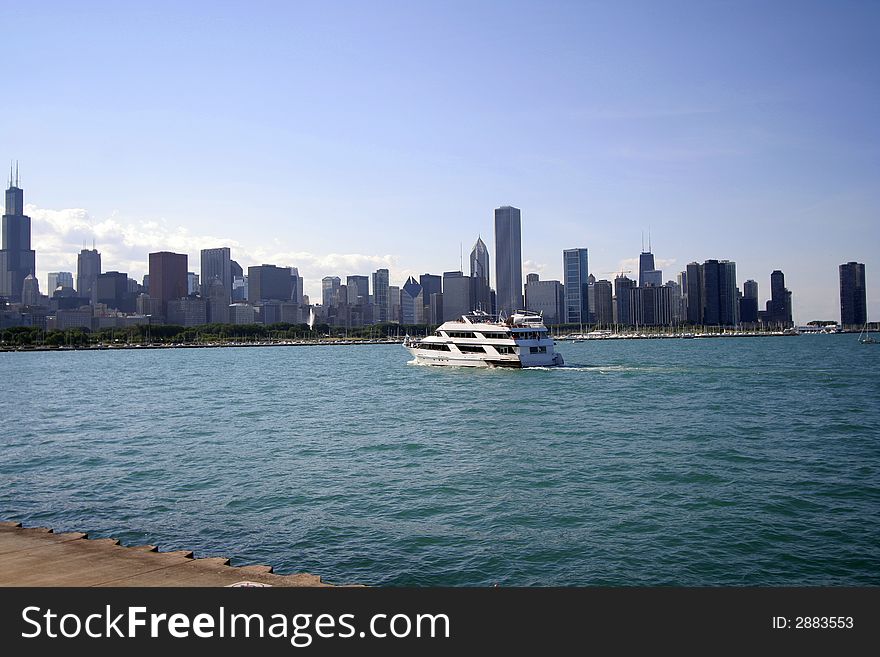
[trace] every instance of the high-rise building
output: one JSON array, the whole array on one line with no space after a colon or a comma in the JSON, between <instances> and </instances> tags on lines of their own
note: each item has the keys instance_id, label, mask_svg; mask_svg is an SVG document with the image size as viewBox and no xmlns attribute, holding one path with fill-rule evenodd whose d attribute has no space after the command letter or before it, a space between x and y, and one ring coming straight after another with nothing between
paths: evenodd
<instances>
[{"instance_id":1,"label":"high-rise building","mask_svg":"<svg viewBox=\"0 0 880 657\"><path fill-rule=\"evenodd\" d=\"M658 287L662 285L662 270L650 269L644 271L640 277L639 284L641 287L650 286Z\"/></svg>"},{"instance_id":2,"label":"high-rise building","mask_svg":"<svg viewBox=\"0 0 880 657\"><path fill-rule=\"evenodd\" d=\"M490 282L489 265L490 267L488 248L479 236L472 249L470 256L470 276L474 278L479 278L485 281L487 288L490 286Z\"/></svg>"},{"instance_id":3,"label":"high-rise building","mask_svg":"<svg viewBox=\"0 0 880 657\"><path fill-rule=\"evenodd\" d=\"M4 297L13 302L21 302L24 280L29 275L35 275L35 252L31 247L31 219L24 214L23 191L20 186L17 164L14 174L10 167L9 187L6 191L5 213L2 217L2 226L0 226L0 274L0 297Z\"/></svg>"},{"instance_id":4,"label":"high-rise building","mask_svg":"<svg viewBox=\"0 0 880 657\"><path fill-rule=\"evenodd\" d=\"M595 311L594 309L595 323L600 327L607 328L613 324L613 287L611 282L604 279L599 279L594 284Z\"/></svg>"},{"instance_id":5,"label":"high-rise building","mask_svg":"<svg viewBox=\"0 0 880 657\"><path fill-rule=\"evenodd\" d=\"M201 290L199 282L199 275L194 272L187 272L187 295L196 295L201 293Z\"/></svg>"},{"instance_id":6,"label":"high-rise building","mask_svg":"<svg viewBox=\"0 0 880 657\"><path fill-rule=\"evenodd\" d=\"M705 260L701 267L702 279L702 294L703 306L702 319L701 323L704 325L720 325L721 321L720 296L720 281L719 264L718 260Z\"/></svg>"},{"instance_id":7,"label":"high-rise building","mask_svg":"<svg viewBox=\"0 0 880 657\"><path fill-rule=\"evenodd\" d=\"M521 248L521 213L519 209L509 206L503 206L495 210L496 290L496 300L497 312L509 315L523 307L522 257Z\"/></svg>"},{"instance_id":8,"label":"high-rise building","mask_svg":"<svg viewBox=\"0 0 880 657\"><path fill-rule=\"evenodd\" d=\"M595 317L595 309L596 305L595 296L595 285L596 279L593 274L589 274L588 279L588 306L589 310L588 317L589 324L594 324L596 320Z\"/></svg>"},{"instance_id":9,"label":"high-rise building","mask_svg":"<svg viewBox=\"0 0 880 657\"><path fill-rule=\"evenodd\" d=\"M471 296L472 288L472 278L464 275L462 271L449 271L443 273L442 284L442 299L443 321L459 320L462 315L470 313L473 309Z\"/></svg>"},{"instance_id":10,"label":"high-rise building","mask_svg":"<svg viewBox=\"0 0 880 657\"><path fill-rule=\"evenodd\" d=\"M401 290L399 286L389 286L389 321L394 322L400 322L400 310Z\"/></svg>"},{"instance_id":11,"label":"high-rise building","mask_svg":"<svg viewBox=\"0 0 880 657\"><path fill-rule=\"evenodd\" d=\"M647 251L641 251L639 259L639 269L638 286L645 286L648 281L646 279L646 273L656 271L654 257L650 245Z\"/></svg>"},{"instance_id":12,"label":"high-rise building","mask_svg":"<svg viewBox=\"0 0 880 657\"><path fill-rule=\"evenodd\" d=\"M328 308L334 304L334 300L338 298L338 290L342 281L338 276L327 276L322 279L322 305Z\"/></svg>"},{"instance_id":13,"label":"high-rise building","mask_svg":"<svg viewBox=\"0 0 880 657\"><path fill-rule=\"evenodd\" d=\"M736 326L739 322L738 310L739 306L737 281L736 276L736 265L733 261L723 260L718 263L719 270L719 298L720 324L724 326Z\"/></svg>"},{"instance_id":14,"label":"high-rise building","mask_svg":"<svg viewBox=\"0 0 880 657\"><path fill-rule=\"evenodd\" d=\"M97 303L96 288L97 278L101 271L101 254L94 248L90 250L84 248L78 255L77 264L77 292L79 297L89 299L91 304Z\"/></svg>"},{"instance_id":15,"label":"high-rise building","mask_svg":"<svg viewBox=\"0 0 880 657\"><path fill-rule=\"evenodd\" d=\"M758 320L758 283L750 279L744 282L743 287L743 295L740 301L740 322L744 324L755 324Z\"/></svg>"},{"instance_id":16,"label":"high-rise building","mask_svg":"<svg viewBox=\"0 0 880 657\"><path fill-rule=\"evenodd\" d=\"M266 264L258 266L252 266L248 268L248 301L253 304L262 301L287 301L291 300L292 286L291 272L289 268Z\"/></svg>"},{"instance_id":17,"label":"high-rise building","mask_svg":"<svg viewBox=\"0 0 880 657\"><path fill-rule=\"evenodd\" d=\"M42 298L40 293L38 280L36 278L33 274L28 274L25 278L22 285L21 302L27 306L37 306L41 305Z\"/></svg>"},{"instance_id":18,"label":"high-rise building","mask_svg":"<svg viewBox=\"0 0 880 657\"><path fill-rule=\"evenodd\" d=\"M686 265L685 279L687 294L687 302L685 319L688 324L695 325L701 325L703 320L703 270L701 265L695 261Z\"/></svg>"},{"instance_id":19,"label":"high-rise building","mask_svg":"<svg viewBox=\"0 0 880 657\"><path fill-rule=\"evenodd\" d=\"M479 236L470 254L470 276L472 280L472 297L473 309L480 310L488 313L492 312L492 306L489 268L490 266L488 249Z\"/></svg>"},{"instance_id":20,"label":"high-rise building","mask_svg":"<svg viewBox=\"0 0 880 657\"><path fill-rule=\"evenodd\" d=\"M203 292L206 302L206 322L222 324L230 323L229 315L230 295L224 285L223 281L218 276L213 276L207 284L207 289Z\"/></svg>"},{"instance_id":21,"label":"high-rise building","mask_svg":"<svg viewBox=\"0 0 880 657\"><path fill-rule=\"evenodd\" d=\"M347 290L347 301L348 305L365 305L369 303L369 276L360 275L347 276L346 284Z\"/></svg>"},{"instance_id":22,"label":"high-rise building","mask_svg":"<svg viewBox=\"0 0 880 657\"><path fill-rule=\"evenodd\" d=\"M290 267L291 281L291 285L292 287L290 300L297 305L303 304L305 295L304 294L304 278L300 275L297 267ZM285 310L285 312L293 312L289 311Z\"/></svg>"},{"instance_id":23,"label":"high-rise building","mask_svg":"<svg viewBox=\"0 0 880 657\"><path fill-rule=\"evenodd\" d=\"M671 324L676 326L682 323L683 320L681 311L682 307L681 303L682 293L682 289L680 284L674 281L670 280L662 287L669 288L669 315Z\"/></svg>"},{"instance_id":24,"label":"high-rise building","mask_svg":"<svg viewBox=\"0 0 880 657\"><path fill-rule=\"evenodd\" d=\"M565 322L573 324L584 324L589 323L589 286L588 251L585 247L563 250L563 264L565 303Z\"/></svg>"},{"instance_id":25,"label":"high-rise building","mask_svg":"<svg viewBox=\"0 0 880 657\"><path fill-rule=\"evenodd\" d=\"M200 253L200 277L201 293L203 297L208 298L208 292L212 289L214 280L219 280L227 295L227 305L231 302L233 286L233 269L231 257L231 251L229 247L217 247L219 248L202 249ZM240 266L238 276L242 275ZM212 293L219 294L215 288Z\"/></svg>"},{"instance_id":26,"label":"high-rise building","mask_svg":"<svg viewBox=\"0 0 880 657\"><path fill-rule=\"evenodd\" d=\"M771 274L771 299L767 301L765 316L767 322L773 326L786 328L793 326L792 316L791 293L785 286L784 273L780 270L774 270Z\"/></svg>"},{"instance_id":27,"label":"high-rise building","mask_svg":"<svg viewBox=\"0 0 880 657\"><path fill-rule=\"evenodd\" d=\"M617 319L617 323L624 326L629 326L634 324L633 318L632 299L630 291L636 287L635 282L626 276L621 274L614 279L614 292L616 300Z\"/></svg>"},{"instance_id":28,"label":"high-rise building","mask_svg":"<svg viewBox=\"0 0 880 657\"><path fill-rule=\"evenodd\" d=\"M372 282L375 311L375 320L380 323L384 323L389 321L389 269L381 268L372 274Z\"/></svg>"},{"instance_id":29,"label":"high-rise building","mask_svg":"<svg viewBox=\"0 0 880 657\"><path fill-rule=\"evenodd\" d=\"M402 288L400 294L400 323L405 325L424 324L424 307L422 287L411 275Z\"/></svg>"},{"instance_id":30,"label":"high-rise building","mask_svg":"<svg viewBox=\"0 0 880 657\"><path fill-rule=\"evenodd\" d=\"M865 264L852 261L839 266L840 307L841 311L841 325L845 327L860 327L866 324L867 318Z\"/></svg>"},{"instance_id":31,"label":"high-rise building","mask_svg":"<svg viewBox=\"0 0 880 657\"><path fill-rule=\"evenodd\" d=\"M663 286L646 285L630 288L632 315L632 324L639 326L665 326L671 324L670 288Z\"/></svg>"},{"instance_id":32,"label":"high-rise building","mask_svg":"<svg viewBox=\"0 0 880 657\"><path fill-rule=\"evenodd\" d=\"M525 289L525 309L541 314L546 325L562 324L565 316L565 294L563 284L556 280L541 281L538 274L528 274Z\"/></svg>"},{"instance_id":33,"label":"high-rise building","mask_svg":"<svg viewBox=\"0 0 880 657\"><path fill-rule=\"evenodd\" d=\"M150 297L159 301L162 315L167 313L168 302L187 296L187 267L188 255L169 252L156 252L149 254L149 267Z\"/></svg>"},{"instance_id":34,"label":"high-rise building","mask_svg":"<svg viewBox=\"0 0 880 657\"><path fill-rule=\"evenodd\" d=\"M113 271L99 274L96 283L96 303L105 304L108 308L127 313L134 313L136 306L136 297L128 291L128 277L126 273Z\"/></svg>"},{"instance_id":35,"label":"high-rise building","mask_svg":"<svg viewBox=\"0 0 880 657\"><path fill-rule=\"evenodd\" d=\"M71 272L50 272L47 277L47 294L51 297L54 292L59 286L64 287L74 288L73 276Z\"/></svg>"}]
</instances>

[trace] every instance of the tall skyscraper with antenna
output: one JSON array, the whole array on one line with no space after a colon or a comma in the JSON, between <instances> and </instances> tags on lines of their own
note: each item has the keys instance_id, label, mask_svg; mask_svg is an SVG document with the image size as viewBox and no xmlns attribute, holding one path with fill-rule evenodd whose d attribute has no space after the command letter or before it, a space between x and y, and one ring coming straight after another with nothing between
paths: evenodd
<instances>
[{"instance_id":1,"label":"tall skyscraper with antenna","mask_svg":"<svg viewBox=\"0 0 880 657\"><path fill-rule=\"evenodd\" d=\"M642 236L642 249L639 259L639 269L638 286L643 287L647 284L651 284L657 286L661 285L662 274L655 269L654 255L651 250L651 237L649 229L648 238L648 248L646 252L645 248L644 239L644 233Z\"/></svg>"},{"instance_id":2,"label":"tall skyscraper with antenna","mask_svg":"<svg viewBox=\"0 0 880 657\"><path fill-rule=\"evenodd\" d=\"M5 198L5 212L2 218L2 249L0 249L0 297L4 297L11 302L21 302L24 282L29 275L35 275L35 252L31 247L31 219L24 214L23 191L21 187L17 162L14 167L10 164L10 176Z\"/></svg>"}]
</instances>

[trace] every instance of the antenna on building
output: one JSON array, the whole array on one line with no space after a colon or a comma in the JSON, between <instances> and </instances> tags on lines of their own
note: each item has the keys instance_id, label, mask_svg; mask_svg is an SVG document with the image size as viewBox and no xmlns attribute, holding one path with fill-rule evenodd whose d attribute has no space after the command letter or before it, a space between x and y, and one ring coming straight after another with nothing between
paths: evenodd
<instances>
[{"instance_id":1,"label":"antenna on building","mask_svg":"<svg viewBox=\"0 0 880 657\"><path fill-rule=\"evenodd\" d=\"M463 244L464 243L460 242L460 271L464 272L463 265Z\"/></svg>"},{"instance_id":2,"label":"antenna on building","mask_svg":"<svg viewBox=\"0 0 880 657\"><path fill-rule=\"evenodd\" d=\"M648 252L652 252L651 249L651 232L650 227L649 225L648 234Z\"/></svg>"},{"instance_id":3,"label":"antenna on building","mask_svg":"<svg viewBox=\"0 0 880 657\"><path fill-rule=\"evenodd\" d=\"M9 183L9 188L13 187L13 162L14 161L10 160L10 164Z\"/></svg>"},{"instance_id":4,"label":"antenna on building","mask_svg":"<svg viewBox=\"0 0 880 657\"><path fill-rule=\"evenodd\" d=\"M16 159L15 174L15 188L19 188L20 184L19 169L19 163Z\"/></svg>"},{"instance_id":5,"label":"antenna on building","mask_svg":"<svg viewBox=\"0 0 880 657\"><path fill-rule=\"evenodd\" d=\"M645 252L644 247L644 230L642 230L641 233L641 252L643 253Z\"/></svg>"}]
</instances>

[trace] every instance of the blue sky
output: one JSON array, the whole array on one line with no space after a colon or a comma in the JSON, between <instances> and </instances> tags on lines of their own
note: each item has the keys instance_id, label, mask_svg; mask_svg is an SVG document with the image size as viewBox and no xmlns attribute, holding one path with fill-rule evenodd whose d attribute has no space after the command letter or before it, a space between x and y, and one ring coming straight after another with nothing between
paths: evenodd
<instances>
[{"instance_id":1,"label":"blue sky","mask_svg":"<svg viewBox=\"0 0 880 657\"><path fill-rule=\"evenodd\" d=\"M642 231L651 229L653 249L667 280L692 260L735 259L739 281L757 279L763 303L773 268L784 269L797 321L838 317L837 264L853 259L867 264L870 318L880 313L880 64L880 2L846 2L298 3L290 2L4 3L4 101L0 158L20 159L42 286L47 271L74 270L76 249L95 238L107 269L143 275L148 251L166 248L187 252L196 271L198 249L228 244L241 264L298 265L313 296L323 275L364 274L389 265L394 284L411 274L458 269L460 244L466 252L481 233L493 257L492 208L506 203L522 208L524 269L559 278L562 249L586 245L596 277L608 277L638 256Z\"/></svg>"}]
</instances>

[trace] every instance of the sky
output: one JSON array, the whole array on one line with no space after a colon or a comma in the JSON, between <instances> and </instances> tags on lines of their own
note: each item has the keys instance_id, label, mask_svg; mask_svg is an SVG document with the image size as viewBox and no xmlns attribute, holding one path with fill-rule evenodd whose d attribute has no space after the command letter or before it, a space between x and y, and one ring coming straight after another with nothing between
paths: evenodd
<instances>
[{"instance_id":1,"label":"sky","mask_svg":"<svg viewBox=\"0 0 880 657\"><path fill-rule=\"evenodd\" d=\"M795 322L839 318L837 265L852 259L866 264L869 320L880 320L880 3L871 1L519 2L12 2L2 0L5 99L0 117L0 162L19 160L42 290L49 271L75 271L78 249L95 241L104 267L141 279L151 250L189 253L190 271L199 271L199 249L228 245L242 267L263 263L299 267L311 299L319 299L322 276L364 274L388 266L394 285L411 275L457 270L481 234L494 263L493 209L506 204L521 208L524 272L560 279L563 248L586 247L597 279L636 267L644 231L667 281L691 262L713 258L735 260L739 282L757 280L761 304L769 295L770 271L781 268L792 292Z\"/></svg>"}]
</instances>

